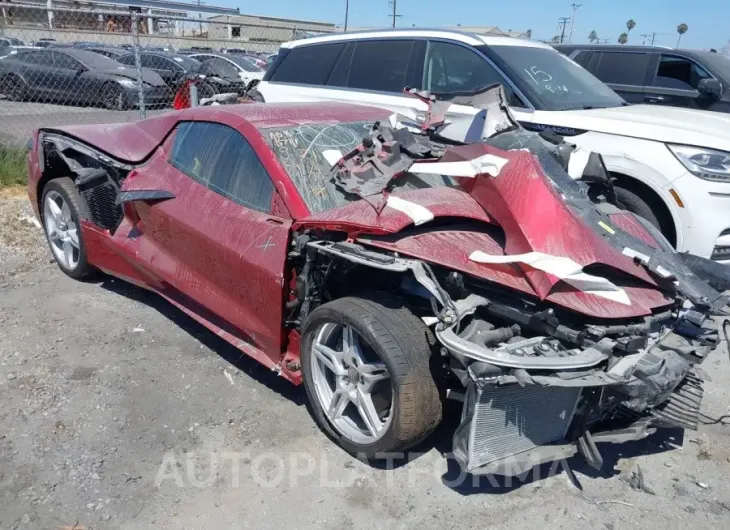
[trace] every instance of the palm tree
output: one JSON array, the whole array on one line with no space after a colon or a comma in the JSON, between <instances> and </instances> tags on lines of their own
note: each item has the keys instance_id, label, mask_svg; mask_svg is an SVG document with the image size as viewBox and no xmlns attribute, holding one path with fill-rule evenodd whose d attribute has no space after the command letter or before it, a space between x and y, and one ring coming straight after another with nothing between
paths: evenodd
<instances>
[{"instance_id":1,"label":"palm tree","mask_svg":"<svg viewBox=\"0 0 730 530\"><path fill-rule=\"evenodd\" d=\"M683 35L684 34L688 31L688 26L686 23L682 23L677 26L677 32L679 35L677 43L677 47L679 47L680 42Z\"/></svg>"},{"instance_id":2,"label":"palm tree","mask_svg":"<svg viewBox=\"0 0 730 530\"><path fill-rule=\"evenodd\" d=\"M526 35L528 39L531 39L532 35L532 31L533 30L529 29L526 31Z\"/></svg>"},{"instance_id":3,"label":"palm tree","mask_svg":"<svg viewBox=\"0 0 730 530\"><path fill-rule=\"evenodd\" d=\"M599 38L596 31L594 30L592 30L589 34L588 39L589 37L589 42L593 43L594 42L598 42Z\"/></svg>"},{"instance_id":4,"label":"palm tree","mask_svg":"<svg viewBox=\"0 0 730 530\"><path fill-rule=\"evenodd\" d=\"M630 19L626 22L626 26L628 30L627 34L627 38L631 30L636 26L636 22L632 19Z\"/></svg>"},{"instance_id":5,"label":"palm tree","mask_svg":"<svg viewBox=\"0 0 730 530\"><path fill-rule=\"evenodd\" d=\"M628 39L628 35L625 31L623 34L622 32L618 38L618 43L623 45L627 43Z\"/></svg>"}]
</instances>

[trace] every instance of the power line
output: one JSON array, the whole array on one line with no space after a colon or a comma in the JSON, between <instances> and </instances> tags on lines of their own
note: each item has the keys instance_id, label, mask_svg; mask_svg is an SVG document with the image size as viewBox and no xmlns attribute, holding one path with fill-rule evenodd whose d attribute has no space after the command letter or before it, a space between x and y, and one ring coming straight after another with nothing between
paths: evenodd
<instances>
[{"instance_id":1,"label":"power line","mask_svg":"<svg viewBox=\"0 0 730 530\"><path fill-rule=\"evenodd\" d=\"M576 11L583 5L574 3L570 5L572 6L573 12L571 23L569 38L569 40L572 44L572 38L575 25Z\"/></svg>"},{"instance_id":2,"label":"power line","mask_svg":"<svg viewBox=\"0 0 730 530\"><path fill-rule=\"evenodd\" d=\"M655 40L655 38L657 34L657 32L653 32L650 34L641 34L641 37L645 38L642 45L645 45L648 38L651 37L651 44L653 47Z\"/></svg>"},{"instance_id":3,"label":"power line","mask_svg":"<svg viewBox=\"0 0 730 530\"><path fill-rule=\"evenodd\" d=\"M561 45L564 41L566 26L569 22L570 21L570 17L560 17L558 20L559 23L559 27L561 31L560 40Z\"/></svg>"}]
</instances>

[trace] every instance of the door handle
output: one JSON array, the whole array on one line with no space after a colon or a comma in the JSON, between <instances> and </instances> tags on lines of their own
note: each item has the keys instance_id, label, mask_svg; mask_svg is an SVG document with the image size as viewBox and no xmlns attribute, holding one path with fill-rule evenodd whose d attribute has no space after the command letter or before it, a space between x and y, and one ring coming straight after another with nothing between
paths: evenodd
<instances>
[{"instance_id":1,"label":"door handle","mask_svg":"<svg viewBox=\"0 0 730 530\"><path fill-rule=\"evenodd\" d=\"M661 103L665 101L667 99L663 96L655 95L646 95L644 98L645 101L649 103Z\"/></svg>"},{"instance_id":2,"label":"door handle","mask_svg":"<svg viewBox=\"0 0 730 530\"><path fill-rule=\"evenodd\" d=\"M279 219L270 217L266 219L266 222L270 224L281 225L283 225L283 221Z\"/></svg>"}]
</instances>

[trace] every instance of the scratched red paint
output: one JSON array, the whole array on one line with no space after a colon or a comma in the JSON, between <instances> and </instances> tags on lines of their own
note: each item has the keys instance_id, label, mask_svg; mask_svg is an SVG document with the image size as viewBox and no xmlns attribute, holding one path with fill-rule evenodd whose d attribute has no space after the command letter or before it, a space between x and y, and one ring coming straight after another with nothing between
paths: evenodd
<instances>
[{"instance_id":1,"label":"scratched red paint","mask_svg":"<svg viewBox=\"0 0 730 530\"><path fill-rule=\"evenodd\" d=\"M388 111L344 104L258 104L194 108L128 124L60 127L52 130L77 138L111 156L127 162L143 162L124 180L122 191L163 190L173 193L175 199L152 203L138 201L125 205L125 219L113 235L85 220L81 227L90 262L103 270L158 293L252 357L298 384L298 334L284 328L283 321L293 272L287 258L292 231L304 228L341 231L364 244L418 258L513 290L521 297L542 299L590 317L613 319L646 315L671 303L644 269L608 245L562 202L533 156L520 151L504 152L481 143L451 149L443 161L466 159L489 153L509 159L498 178L461 179L461 188L424 189L405 192L399 198L427 207L436 219L414 230L409 216L386 205L378 216L379 197L351 202L343 207L311 215L298 191L262 136L262 128L304 124L387 119ZM254 212L230 201L187 177L167 162L178 121L215 121L237 129L248 140L270 174L276 190L269 213ZM613 281L625 289L632 303L627 306L575 290L555 277L520 264L486 265L468 260L474 250L500 255L538 251L571 258L582 266L601 265L618 271ZM28 152L29 196L36 211L42 182L36 149ZM617 226L646 241L652 237L637 223L615 218Z\"/></svg>"}]
</instances>

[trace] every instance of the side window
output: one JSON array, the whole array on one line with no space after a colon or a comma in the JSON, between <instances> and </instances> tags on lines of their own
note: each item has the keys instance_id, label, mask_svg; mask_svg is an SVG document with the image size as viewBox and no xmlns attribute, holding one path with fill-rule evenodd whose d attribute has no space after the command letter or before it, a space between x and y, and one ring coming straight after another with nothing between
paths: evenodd
<instances>
[{"instance_id":1,"label":"side window","mask_svg":"<svg viewBox=\"0 0 730 530\"><path fill-rule=\"evenodd\" d=\"M53 66L53 57L51 53L46 51L41 52L36 52L26 53L21 56L21 60L27 63L39 65L44 66Z\"/></svg>"},{"instance_id":2,"label":"side window","mask_svg":"<svg viewBox=\"0 0 730 530\"><path fill-rule=\"evenodd\" d=\"M219 124L204 122L184 122L178 126L170 158L170 162L181 171L215 192L245 207L266 213L270 211L274 187L271 178L253 149L243 136L232 128Z\"/></svg>"},{"instance_id":3,"label":"side window","mask_svg":"<svg viewBox=\"0 0 730 530\"><path fill-rule=\"evenodd\" d=\"M144 54L140 54L140 62L142 67L151 68L158 68L154 60L156 57ZM134 64L134 59L132 56L130 62L125 64Z\"/></svg>"},{"instance_id":4,"label":"side window","mask_svg":"<svg viewBox=\"0 0 730 530\"><path fill-rule=\"evenodd\" d=\"M356 43L349 74L348 87L370 90L401 93L406 86L406 77L414 42L407 40L367 40Z\"/></svg>"},{"instance_id":5,"label":"side window","mask_svg":"<svg viewBox=\"0 0 730 530\"><path fill-rule=\"evenodd\" d=\"M454 44L441 42L429 42L423 72L422 88L430 92L437 93L444 93L470 91L497 83L507 87L505 80L485 59L468 48Z\"/></svg>"},{"instance_id":6,"label":"side window","mask_svg":"<svg viewBox=\"0 0 730 530\"><path fill-rule=\"evenodd\" d=\"M54 66L62 69L77 70L82 67L81 63L71 57L68 56L61 53L54 52Z\"/></svg>"},{"instance_id":7,"label":"side window","mask_svg":"<svg viewBox=\"0 0 730 530\"><path fill-rule=\"evenodd\" d=\"M345 47L345 43L326 44L297 47L291 50L272 76L271 81L312 85L325 85L336 61Z\"/></svg>"},{"instance_id":8,"label":"side window","mask_svg":"<svg viewBox=\"0 0 730 530\"><path fill-rule=\"evenodd\" d=\"M644 85L649 64L651 58L651 54L615 52L603 52L595 74L599 79L606 83L640 86Z\"/></svg>"},{"instance_id":9,"label":"side window","mask_svg":"<svg viewBox=\"0 0 730 530\"><path fill-rule=\"evenodd\" d=\"M134 56L130 55L126 55L118 58L115 60L121 64L128 65L133 65L134 63ZM145 66L143 62L141 66Z\"/></svg>"},{"instance_id":10,"label":"side window","mask_svg":"<svg viewBox=\"0 0 730 530\"><path fill-rule=\"evenodd\" d=\"M354 43L348 43L335 64L331 74L327 83L328 86L342 87L346 87L354 47Z\"/></svg>"},{"instance_id":11,"label":"side window","mask_svg":"<svg viewBox=\"0 0 730 530\"><path fill-rule=\"evenodd\" d=\"M703 79L712 77L708 72L694 62L680 57L672 56L662 55L653 85L656 87L671 88L689 90L697 89L699 82Z\"/></svg>"},{"instance_id":12,"label":"side window","mask_svg":"<svg viewBox=\"0 0 730 530\"><path fill-rule=\"evenodd\" d=\"M573 60L580 65L586 69L592 52L584 50L578 52L575 56L569 55L569 57L572 56Z\"/></svg>"}]
</instances>

